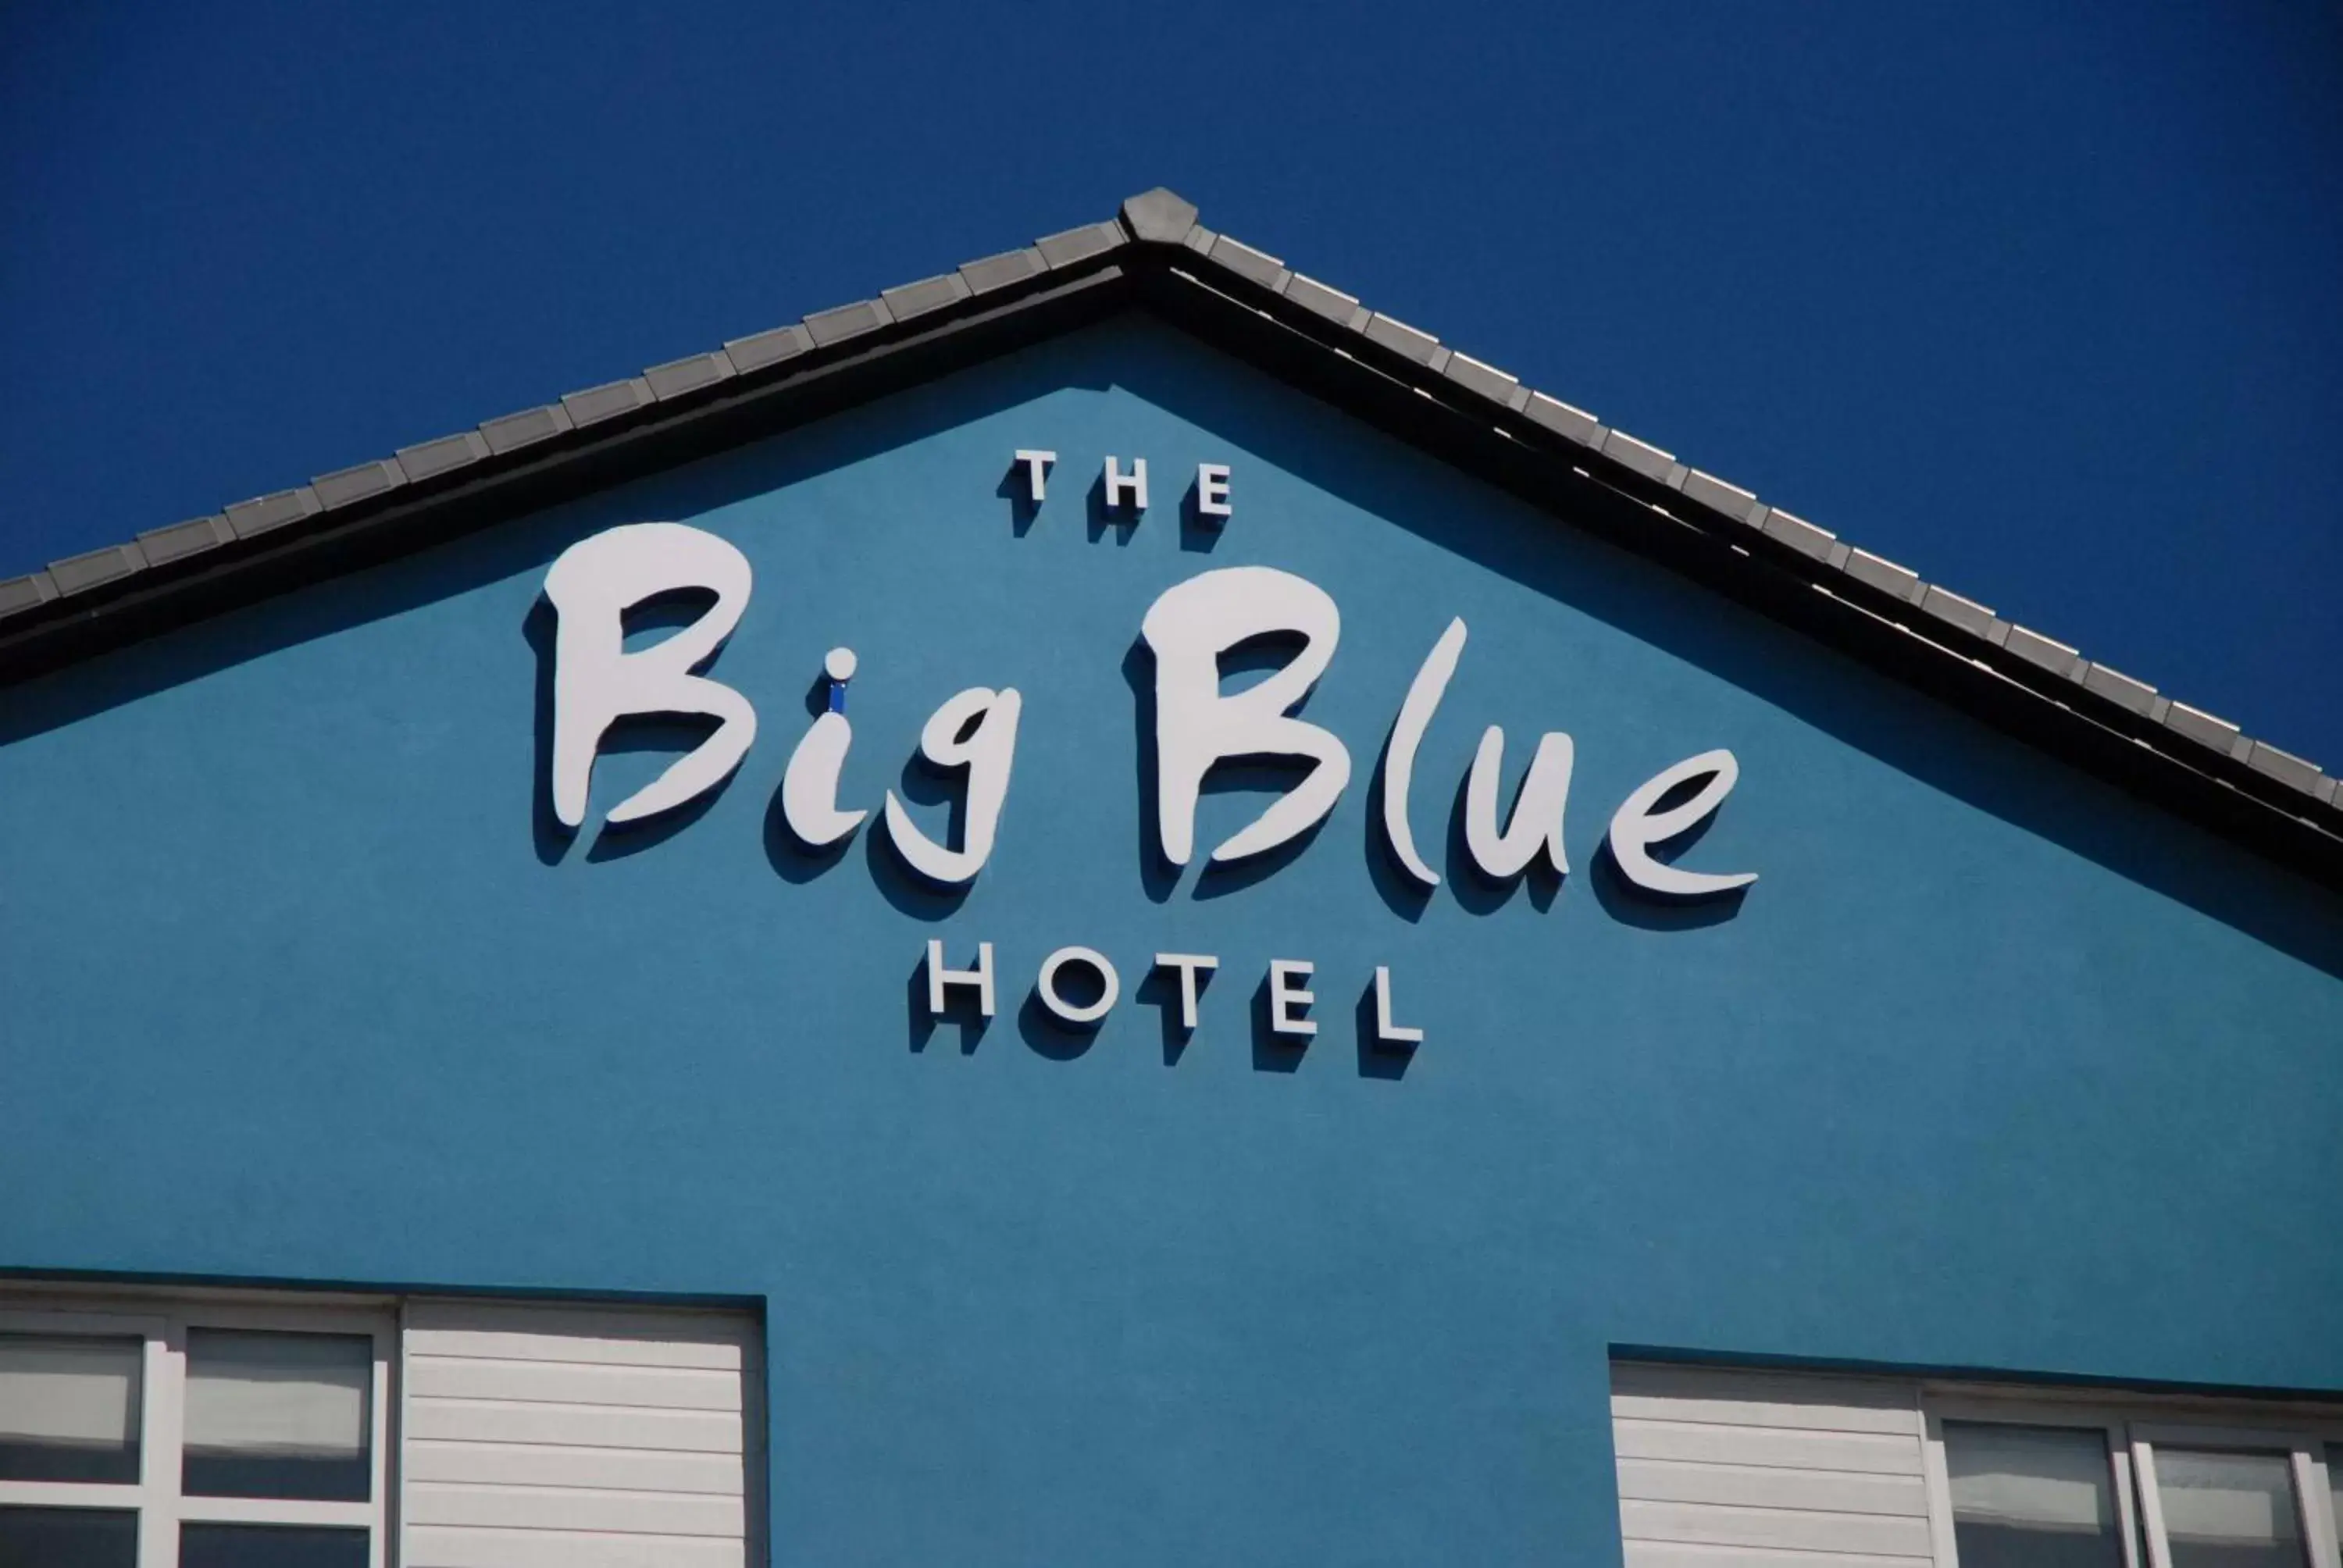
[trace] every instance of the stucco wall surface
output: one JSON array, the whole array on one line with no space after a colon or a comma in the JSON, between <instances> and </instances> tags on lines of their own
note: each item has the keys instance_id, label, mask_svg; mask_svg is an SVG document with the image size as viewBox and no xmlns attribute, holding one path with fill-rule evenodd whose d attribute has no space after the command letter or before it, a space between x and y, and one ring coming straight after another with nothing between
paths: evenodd
<instances>
[{"instance_id":1,"label":"stucco wall surface","mask_svg":"<svg viewBox=\"0 0 2343 1568\"><path fill-rule=\"evenodd\" d=\"M1132 320L1088 330L757 446L135 648L0 695L0 1265L18 1270L752 1297L767 1306L776 1563L1615 1562L1606 1352L1613 1345L2050 1374L2343 1391L2343 902L1393 443L1160 327ZM548 563L597 528L657 518L712 529L754 562L754 599L711 672L756 702L760 739L714 803L659 829L565 839L544 803ZM1264 874L1173 875L1149 848L1141 616L1165 588L1210 567L1260 563L1310 578L1342 608L1342 647L1304 714L1344 739L1355 777L1323 830ZM774 802L824 649L858 650L843 803L876 809L936 705L968 685L1016 686L1026 705L999 848L964 899L915 888L870 822L842 858L792 849ZM1472 882L1452 840L1457 787L1486 724L1505 726L1512 778L1546 728L1575 737L1567 880L1502 892ZM1611 809L1661 767L1716 746L1739 757L1741 782L1684 864L1761 874L1740 901L1687 912L1638 900L1596 853ZM1415 667L1453 615L1471 638L1417 764L1413 821L1444 885L1418 900L1388 871L1374 825L1376 759ZM1126 996L1094 1039L1053 1030L1023 1006L1041 956L1066 942L1108 953ZM960 961L994 941L1003 990L992 1027L925 1026L918 968L930 936ZM1322 1033L1297 1054L1257 1036L1254 995L1272 957L1314 961ZM1159 950L1217 954L1200 1031L1182 1049L1141 980ZM1134 529L1095 513L1087 492L1105 453L1149 459L1155 507ZM1363 1047L1357 1009L1377 963L1426 1042L1408 1060ZM1217 536L1180 517L1198 462L1231 464L1235 516ZM1012 448L1058 451L1049 501L1021 520L1007 494ZM670 754L607 755L593 785L598 817ZM1224 838L1263 798L1238 789L1206 798L1199 840Z\"/></svg>"}]
</instances>

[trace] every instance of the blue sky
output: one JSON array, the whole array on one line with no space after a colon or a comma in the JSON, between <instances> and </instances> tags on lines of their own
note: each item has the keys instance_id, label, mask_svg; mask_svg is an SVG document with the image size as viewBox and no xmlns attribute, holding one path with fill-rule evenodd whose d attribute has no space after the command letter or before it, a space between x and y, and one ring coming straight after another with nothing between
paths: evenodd
<instances>
[{"instance_id":1,"label":"blue sky","mask_svg":"<svg viewBox=\"0 0 2343 1568\"><path fill-rule=\"evenodd\" d=\"M0 340L10 374L0 441L0 576L190 516L1090 219L1158 182L1199 202L1205 220L1766 498L2286 748L2343 769L2343 11L2333 4L1430 5L609 6L89 6L25 0L0 8Z\"/></svg>"}]
</instances>

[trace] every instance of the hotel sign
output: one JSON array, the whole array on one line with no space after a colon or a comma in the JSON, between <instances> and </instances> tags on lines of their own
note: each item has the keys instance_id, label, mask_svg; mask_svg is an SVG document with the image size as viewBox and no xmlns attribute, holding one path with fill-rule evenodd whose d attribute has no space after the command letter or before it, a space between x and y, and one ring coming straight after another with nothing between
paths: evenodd
<instances>
[{"instance_id":1,"label":"hotel sign","mask_svg":"<svg viewBox=\"0 0 2343 1568\"><path fill-rule=\"evenodd\" d=\"M739 690L699 672L737 627L753 589L749 560L718 534L674 522L616 526L569 547L549 568L543 590L557 615L550 791L556 817L573 831L585 823L593 763L610 728L632 717L680 714L714 719L714 731L607 813L613 827L650 819L707 795L738 769L758 737L758 713ZM1247 860L1296 840L1328 816L1353 777L1351 750L1336 733L1293 713L1332 664L1343 630L1335 599L1306 578L1266 565L1206 569L1163 591L1138 628L1153 662L1155 838L1163 858L1177 868L1193 859L1196 808L1205 778L1222 762L1258 758L1305 764L1308 770L1244 826L1209 850L1214 865ZM911 873L940 888L970 884L990 861L1013 778L1023 702L1014 687L971 686L944 699L920 730L918 757L942 774L961 776L962 828L954 843L929 838L890 789L880 805L886 841ZM1494 724L1485 729L1465 781L1464 842L1473 866L1493 880L1512 879L1542 861L1556 876L1569 871L1562 836L1575 754L1571 735L1554 730L1539 738L1509 817L1499 812L1506 736ZM1693 754L1635 788L1612 814L1604 844L1626 884L1669 900L1713 898L1753 884L1756 874L1699 872L1657 859L1654 849L1692 830L1717 809L1737 781L1738 763L1728 749ZM795 744L779 793L787 828L809 850L842 843L870 814L839 801L840 773L854 739L845 698L858 664L850 648L836 648L824 661L830 701ZM1441 881L1414 845L1408 809L1417 751L1467 644L1466 622L1454 618L1423 660L1392 727L1378 803L1385 847L1400 872L1426 890ZM1041 967L1036 994L1069 1027L1094 1027L1116 1003L1121 981L1104 955L1075 946L1053 952ZM652 647L627 649L622 619L633 606L685 590L714 595L705 613ZM1298 1037L1313 1033L1306 961L1272 960L1268 985L1272 1030ZM930 1008L942 1012L950 988L966 986L989 1017L995 1002L990 943L970 970L946 970L940 942L930 942L927 970ZM1263 638L1297 648L1285 663L1242 690L1222 690L1221 657ZM1147 508L1146 461L1106 457L1101 482L1108 507L1135 518ZM1198 518L1218 527L1232 515L1231 469L1201 464L1192 495ZM1159 954L1156 966L1177 973L1183 1027L1194 1028L1199 977L1218 964L1210 955ZM1404 1048L1423 1036L1393 1021L1389 970L1375 971L1378 1038ZM1054 453L1021 448L1012 466L1035 504L1044 498ZM1058 977L1075 965L1094 973L1089 1000L1068 1001Z\"/></svg>"}]
</instances>

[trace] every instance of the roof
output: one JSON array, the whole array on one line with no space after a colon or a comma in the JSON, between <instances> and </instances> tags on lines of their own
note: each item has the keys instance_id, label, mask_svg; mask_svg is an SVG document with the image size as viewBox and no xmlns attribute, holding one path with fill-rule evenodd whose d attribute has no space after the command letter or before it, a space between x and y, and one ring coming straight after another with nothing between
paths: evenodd
<instances>
[{"instance_id":1,"label":"roof","mask_svg":"<svg viewBox=\"0 0 2343 1568\"><path fill-rule=\"evenodd\" d=\"M1689 574L2101 775L2333 885L2343 886L2343 780L2156 689L1702 470L1200 222L1194 206L1161 188L1129 198L1116 216L596 387L198 517L0 582L0 686L220 610L759 437L1121 309L1144 307L1534 502Z\"/></svg>"}]
</instances>

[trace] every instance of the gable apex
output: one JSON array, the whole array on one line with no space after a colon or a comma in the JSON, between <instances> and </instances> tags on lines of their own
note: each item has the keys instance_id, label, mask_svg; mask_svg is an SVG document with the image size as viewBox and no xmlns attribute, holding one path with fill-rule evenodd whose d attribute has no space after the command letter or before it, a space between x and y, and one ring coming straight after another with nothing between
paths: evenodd
<instances>
[{"instance_id":1,"label":"gable apex","mask_svg":"<svg viewBox=\"0 0 2343 1568\"><path fill-rule=\"evenodd\" d=\"M1127 198L1114 218L1061 231L1001 253L448 435L0 581L0 685L15 682L119 644L784 428L1127 308L1144 308L1566 519L1665 562L1934 695L2328 882L2343 886L2343 779L2239 729L1728 482L1227 235L1204 227L1194 203L1159 186Z\"/></svg>"}]
</instances>

